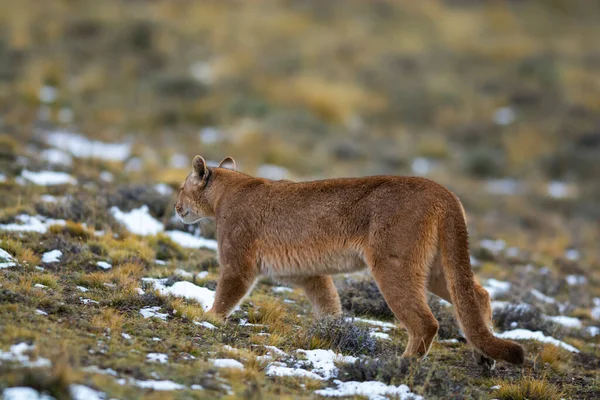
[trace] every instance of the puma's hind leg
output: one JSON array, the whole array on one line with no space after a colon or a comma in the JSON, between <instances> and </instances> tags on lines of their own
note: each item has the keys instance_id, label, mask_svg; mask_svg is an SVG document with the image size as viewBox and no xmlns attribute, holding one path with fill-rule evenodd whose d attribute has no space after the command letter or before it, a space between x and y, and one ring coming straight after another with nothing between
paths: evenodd
<instances>
[{"instance_id":1,"label":"puma's hind leg","mask_svg":"<svg viewBox=\"0 0 600 400\"><path fill-rule=\"evenodd\" d=\"M318 316L331 315L338 316L342 314L342 310L339 296L331 276L325 275L320 276L302 277L287 278L286 281L303 289L309 300L312 306L314 314Z\"/></svg>"},{"instance_id":2,"label":"puma's hind leg","mask_svg":"<svg viewBox=\"0 0 600 400\"><path fill-rule=\"evenodd\" d=\"M433 315L426 301L426 260L418 260L404 255L392 256L375 257L368 262L369 266L377 284L386 302L396 317L408 332L409 340L402 357L419 357L424 358L428 353L440 325Z\"/></svg>"},{"instance_id":3,"label":"puma's hind leg","mask_svg":"<svg viewBox=\"0 0 600 400\"><path fill-rule=\"evenodd\" d=\"M428 291L450 303L453 303L448 289L447 284L442 268L441 261L438 254L435 258L432 264L428 281ZM483 316L491 331L493 327L492 320L492 311L488 292L477 282L475 282L475 288L476 294L479 304L479 310L483 315ZM495 367L495 361L485 356L478 351L474 349L474 357L478 365L483 365L490 370Z\"/></svg>"},{"instance_id":4,"label":"puma's hind leg","mask_svg":"<svg viewBox=\"0 0 600 400\"><path fill-rule=\"evenodd\" d=\"M493 316L490 298L488 291L476 281L474 283L474 287L479 304L480 311L482 314L484 320L488 326L489 330L493 333ZM495 360L492 359L485 356L478 351L474 349L474 356L476 361L478 365L482 365L492 371L495 367Z\"/></svg>"}]
</instances>

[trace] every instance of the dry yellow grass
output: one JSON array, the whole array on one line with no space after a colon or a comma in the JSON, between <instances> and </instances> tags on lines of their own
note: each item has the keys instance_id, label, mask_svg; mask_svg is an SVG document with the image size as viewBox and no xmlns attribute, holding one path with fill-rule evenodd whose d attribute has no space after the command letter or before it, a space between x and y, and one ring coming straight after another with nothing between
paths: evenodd
<instances>
[{"instance_id":1,"label":"dry yellow grass","mask_svg":"<svg viewBox=\"0 0 600 400\"><path fill-rule=\"evenodd\" d=\"M119 314L118 310L111 308L106 308L101 310L99 314L95 315L90 322L91 326L101 330L109 330L111 337L115 337L116 334L121 331L122 326L124 319L123 315Z\"/></svg>"},{"instance_id":2,"label":"dry yellow grass","mask_svg":"<svg viewBox=\"0 0 600 400\"><path fill-rule=\"evenodd\" d=\"M492 393L493 397L502 400L559 400L563 398L563 394L553 385L545 380L541 379L537 379L530 377L525 377L515 381L498 381L495 383L501 387Z\"/></svg>"},{"instance_id":3,"label":"dry yellow grass","mask_svg":"<svg viewBox=\"0 0 600 400\"><path fill-rule=\"evenodd\" d=\"M86 239L93 235L92 231L88 228L84 227L81 223L77 223L72 221L67 221L65 225L53 225L49 227L49 232L56 234L67 234L73 237L77 238Z\"/></svg>"},{"instance_id":4,"label":"dry yellow grass","mask_svg":"<svg viewBox=\"0 0 600 400\"><path fill-rule=\"evenodd\" d=\"M539 354L539 358L542 363L550 365L550 367L556 370L564 370L569 367L569 363L572 358L572 353L566 350L550 344L546 344L542 349Z\"/></svg>"}]
</instances>

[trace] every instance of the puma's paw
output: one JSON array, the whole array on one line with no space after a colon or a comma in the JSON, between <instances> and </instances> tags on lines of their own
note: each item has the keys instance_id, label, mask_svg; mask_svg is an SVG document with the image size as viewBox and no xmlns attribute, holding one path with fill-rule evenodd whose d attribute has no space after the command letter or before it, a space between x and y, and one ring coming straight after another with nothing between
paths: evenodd
<instances>
[{"instance_id":1,"label":"puma's paw","mask_svg":"<svg viewBox=\"0 0 600 400\"><path fill-rule=\"evenodd\" d=\"M478 365L482 365L486 370L490 371L494 370L496 363L496 361L492 359L487 357L480 353L476 351L475 350L474 355L475 360Z\"/></svg>"}]
</instances>

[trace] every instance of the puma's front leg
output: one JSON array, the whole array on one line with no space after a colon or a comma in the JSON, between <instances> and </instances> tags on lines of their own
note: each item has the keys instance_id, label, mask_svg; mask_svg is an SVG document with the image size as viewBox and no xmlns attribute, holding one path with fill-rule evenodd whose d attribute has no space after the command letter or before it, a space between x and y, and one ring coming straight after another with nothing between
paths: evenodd
<instances>
[{"instance_id":1,"label":"puma's front leg","mask_svg":"<svg viewBox=\"0 0 600 400\"><path fill-rule=\"evenodd\" d=\"M233 271L225 271L220 277L217 286L215 300L212 307L209 311L223 318L228 317L251 289L256 281L256 276L254 275L250 276L237 273Z\"/></svg>"},{"instance_id":2,"label":"puma's front leg","mask_svg":"<svg viewBox=\"0 0 600 400\"><path fill-rule=\"evenodd\" d=\"M228 317L253 287L258 277L258 270L256 264L248 247L243 245L243 241L238 238L223 237L219 237L219 246L220 274L216 290L215 299L212 308L208 311L224 318Z\"/></svg>"}]
</instances>

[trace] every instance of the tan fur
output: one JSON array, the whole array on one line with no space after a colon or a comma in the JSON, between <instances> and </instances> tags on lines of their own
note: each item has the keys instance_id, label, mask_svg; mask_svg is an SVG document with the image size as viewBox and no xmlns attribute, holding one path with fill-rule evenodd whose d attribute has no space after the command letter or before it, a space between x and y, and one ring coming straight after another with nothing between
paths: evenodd
<instances>
[{"instance_id":1,"label":"tan fur","mask_svg":"<svg viewBox=\"0 0 600 400\"><path fill-rule=\"evenodd\" d=\"M219 246L220 276L212 312L226 317L251 289L259 275L266 275L298 285L304 289L317 314L342 314L338 294L329 275L369 268L388 305L409 334L409 342L403 356L426 356L439 326L426 302L426 289L455 305L459 322L469 342L478 352L480 362L486 362L487 357L521 364L524 358L523 349L519 344L494 337L491 331L491 310L488 292L475 280L470 266L467 229L462 205L454 194L438 184L424 178L389 176L337 179L307 182L275 181L253 177L221 166L235 164L229 157L217 168L208 168L202 157L196 156L193 162L193 171L182 185L176 209L183 222L192 223L206 217L215 218Z\"/></svg>"}]
</instances>

